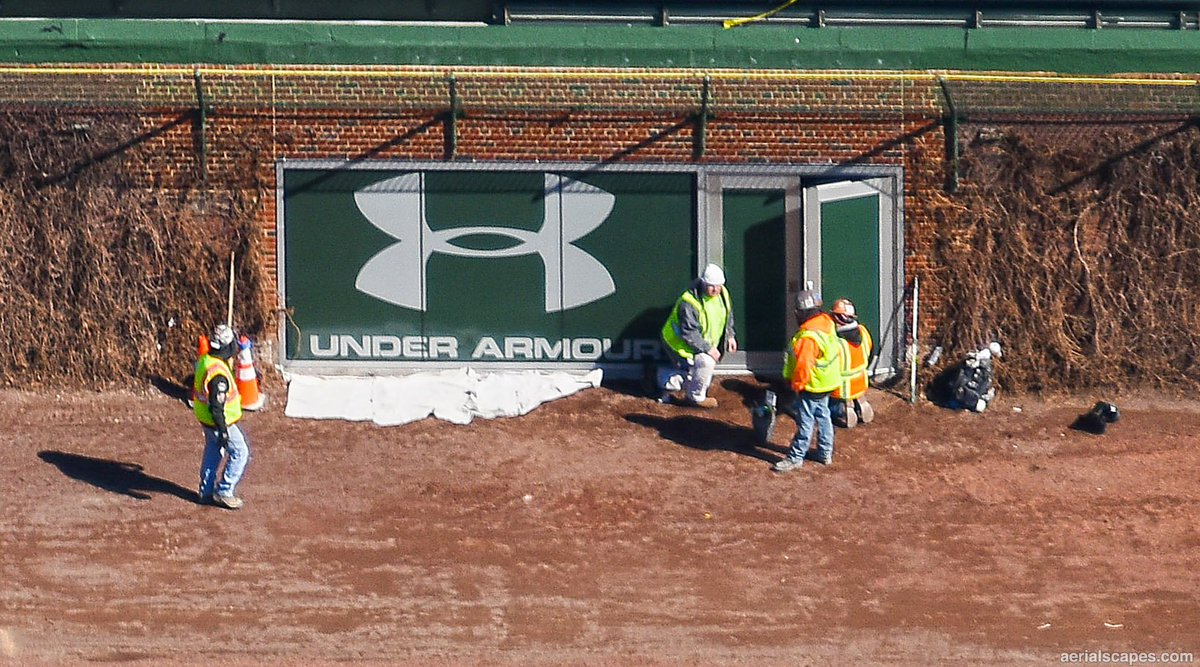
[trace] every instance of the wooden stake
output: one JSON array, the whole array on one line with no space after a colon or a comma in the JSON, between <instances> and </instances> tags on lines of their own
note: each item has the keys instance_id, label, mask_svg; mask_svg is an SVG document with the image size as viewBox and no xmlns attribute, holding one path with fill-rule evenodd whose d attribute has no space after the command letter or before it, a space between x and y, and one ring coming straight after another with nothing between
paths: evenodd
<instances>
[{"instance_id":1,"label":"wooden stake","mask_svg":"<svg viewBox=\"0 0 1200 667\"><path fill-rule=\"evenodd\" d=\"M232 330L233 303L234 295L234 286L235 252L231 251L229 273L227 312L227 319L226 323Z\"/></svg>"}]
</instances>

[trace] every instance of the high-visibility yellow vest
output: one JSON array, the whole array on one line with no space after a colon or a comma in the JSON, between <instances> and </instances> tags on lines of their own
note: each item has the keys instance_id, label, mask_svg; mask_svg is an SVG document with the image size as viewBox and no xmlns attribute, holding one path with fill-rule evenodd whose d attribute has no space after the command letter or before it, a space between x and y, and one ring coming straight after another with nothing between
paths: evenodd
<instances>
[{"instance_id":1,"label":"high-visibility yellow vest","mask_svg":"<svg viewBox=\"0 0 1200 667\"><path fill-rule=\"evenodd\" d=\"M842 380L840 386L834 392L833 397L840 400L854 400L863 396L869 387L868 362L874 344L866 327L860 324L858 327L861 338L861 345L855 345L842 338L838 338L842 351L841 374Z\"/></svg>"},{"instance_id":2,"label":"high-visibility yellow vest","mask_svg":"<svg viewBox=\"0 0 1200 667\"><path fill-rule=\"evenodd\" d=\"M688 289L678 299L661 331L662 339L667 346L685 359L693 359L694 353L684 341L679 330L679 306L685 302L691 305L697 310L702 336L712 346L718 345L725 332L731 307L729 292L722 286L720 294L715 297L700 300Z\"/></svg>"},{"instance_id":3,"label":"high-visibility yellow vest","mask_svg":"<svg viewBox=\"0 0 1200 667\"><path fill-rule=\"evenodd\" d=\"M208 404L208 384L218 375L226 377L230 390L224 407L225 424L231 425L237 422L243 414L240 394L232 371L226 362L218 357L207 354L200 357L195 368L193 391L193 411L200 423L212 427L216 425Z\"/></svg>"},{"instance_id":4,"label":"high-visibility yellow vest","mask_svg":"<svg viewBox=\"0 0 1200 667\"><path fill-rule=\"evenodd\" d=\"M809 379L804 391L815 393L828 393L836 390L841 385L841 350L831 318L826 315L828 327L803 326L793 337L785 354L783 377L790 383L795 370L796 360L796 349L802 337L811 339L816 343L819 351L815 366L811 369Z\"/></svg>"}]
</instances>

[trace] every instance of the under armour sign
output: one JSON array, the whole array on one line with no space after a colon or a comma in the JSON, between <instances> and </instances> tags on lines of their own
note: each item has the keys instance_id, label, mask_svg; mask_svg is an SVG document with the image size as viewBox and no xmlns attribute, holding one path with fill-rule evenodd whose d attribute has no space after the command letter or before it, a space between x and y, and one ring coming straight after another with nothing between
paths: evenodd
<instances>
[{"instance_id":1,"label":"under armour sign","mask_svg":"<svg viewBox=\"0 0 1200 667\"><path fill-rule=\"evenodd\" d=\"M359 291L392 304L420 311L427 310L426 266L430 257L435 253L484 259L536 255L541 259L545 273L545 311L549 313L579 307L615 293L615 284L607 268L593 256L576 246L575 242L602 225L612 212L615 196L604 190L557 174L544 173L544 217L539 231L484 225L431 230L426 217L424 173L416 172L381 181L355 192L354 199L359 210L374 225L398 241L370 258L358 273L355 286ZM517 241L517 245L496 249L476 249L454 244L457 238L479 235L496 235Z\"/></svg>"}]
</instances>

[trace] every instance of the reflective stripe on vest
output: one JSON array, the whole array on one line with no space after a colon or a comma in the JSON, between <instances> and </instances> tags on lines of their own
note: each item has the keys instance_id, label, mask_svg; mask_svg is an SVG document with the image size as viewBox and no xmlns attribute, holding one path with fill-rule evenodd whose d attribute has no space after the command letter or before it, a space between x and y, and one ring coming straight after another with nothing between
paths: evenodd
<instances>
[{"instance_id":1,"label":"reflective stripe on vest","mask_svg":"<svg viewBox=\"0 0 1200 667\"><path fill-rule=\"evenodd\" d=\"M799 335L804 338L808 338L817 343L820 353L804 391L816 393L828 393L836 390L841 385L841 350L836 334L832 335L824 332L810 329L802 329Z\"/></svg>"},{"instance_id":2,"label":"reflective stripe on vest","mask_svg":"<svg viewBox=\"0 0 1200 667\"><path fill-rule=\"evenodd\" d=\"M231 425L237 422L242 415L241 399L233 373L227 364L219 358L208 355L204 355L197 361L193 386L193 407L194 413L200 423L211 427L216 426L208 404L208 386L212 379L219 375L228 379L229 391L224 407L225 423Z\"/></svg>"},{"instance_id":3,"label":"reflective stripe on vest","mask_svg":"<svg viewBox=\"0 0 1200 667\"><path fill-rule=\"evenodd\" d=\"M665 344L678 355L686 359L692 359L695 354L683 339L679 330L679 307L684 301L696 309L701 332L705 340L715 347L719 343L725 332L731 307L728 291L723 286L718 298L705 299L703 304L690 290L685 291L678 299L661 331L661 337ZM711 316L713 320L720 319L720 327L709 326ZM720 305L720 311L715 310ZM711 313L708 308L714 309Z\"/></svg>"},{"instance_id":4,"label":"reflective stripe on vest","mask_svg":"<svg viewBox=\"0 0 1200 667\"><path fill-rule=\"evenodd\" d=\"M838 338L842 351L841 375L842 379L840 386L834 393L833 397L842 400L854 400L863 396L869 387L868 362L872 348L872 341L869 334L864 326L859 325L859 331L861 338L862 344L857 346L842 338Z\"/></svg>"}]
</instances>

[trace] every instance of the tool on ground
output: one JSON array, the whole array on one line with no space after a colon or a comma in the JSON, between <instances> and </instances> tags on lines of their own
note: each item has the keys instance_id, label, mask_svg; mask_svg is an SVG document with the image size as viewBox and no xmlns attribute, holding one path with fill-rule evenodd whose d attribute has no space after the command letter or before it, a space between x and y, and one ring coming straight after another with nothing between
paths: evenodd
<instances>
[{"instance_id":1,"label":"tool on ground","mask_svg":"<svg viewBox=\"0 0 1200 667\"><path fill-rule=\"evenodd\" d=\"M1071 428L1084 431L1098 435L1103 435L1110 424L1117 422L1120 418L1119 410L1115 404L1103 401L1099 401L1087 412L1077 417Z\"/></svg>"},{"instance_id":2,"label":"tool on ground","mask_svg":"<svg viewBox=\"0 0 1200 667\"><path fill-rule=\"evenodd\" d=\"M1002 348L998 342L992 342L987 346L969 353L953 370L950 383L950 395L952 406L976 412L983 412L995 396L995 388L993 384L993 359L1002 357Z\"/></svg>"},{"instance_id":3,"label":"tool on ground","mask_svg":"<svg viewBox=\"0 0 1200 667\"><path fill-rule=\"evenodd\" d=\"M764 444L769 442L776 422L777 406L777 397L774 391L767 390L762 402L752 405L750 409L753 429L759 443Z\"/></svg>"}]
</instances>

